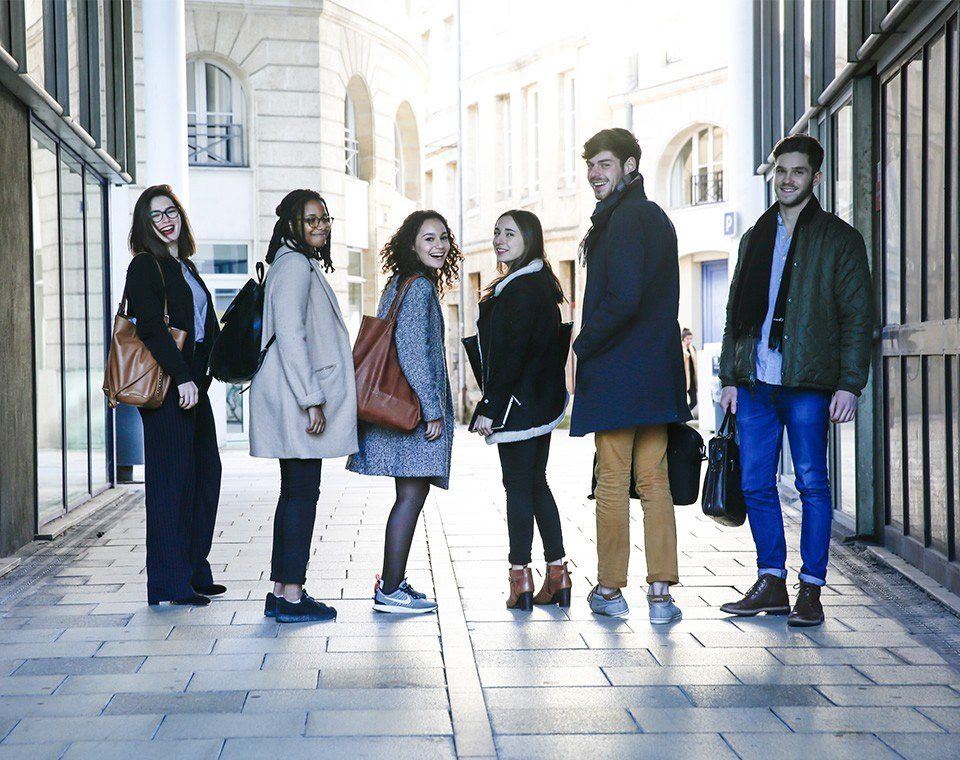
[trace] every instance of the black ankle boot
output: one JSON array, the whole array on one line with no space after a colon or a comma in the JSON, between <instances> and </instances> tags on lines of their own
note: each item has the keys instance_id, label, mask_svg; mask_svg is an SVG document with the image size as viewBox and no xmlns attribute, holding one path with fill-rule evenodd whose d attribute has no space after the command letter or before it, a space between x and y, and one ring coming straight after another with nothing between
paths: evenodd
<instances>
[{"instance_id":1,"label":"black ankle boot","mask_svg":"<svg viewBox=\"0 0 960 760\"><path fill-rule=\"evenodd\" d=\"M811 627L821 625L825 620L822 604L820 599L821 586L801 581L799 590L794 607L788 617L788 626L795 627Z\"/></svg>"},{"instance_id":2,"label":"black ankle boot","mask_svg":"<svg viewBox=\"0 0 960 760\"><path fill-rule=\"evenodd\" d=\"M739 616L754 616L762 612L769 614L786 614L790 612L789 598L787 592L785 579L768 574L762 574L740 601L723 604L720 608L722 612Z\"/></svg>"}]
</instances>

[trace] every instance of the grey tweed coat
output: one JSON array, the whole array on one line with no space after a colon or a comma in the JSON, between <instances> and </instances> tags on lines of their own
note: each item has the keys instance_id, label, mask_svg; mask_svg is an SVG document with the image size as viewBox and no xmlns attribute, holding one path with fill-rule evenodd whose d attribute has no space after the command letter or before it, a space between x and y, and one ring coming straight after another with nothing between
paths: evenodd
<instances>
[{"instance_id":1,"label":"grey tweed coat","mask_svg":"<svg viewBox=\"0 0 960 760\"><path fill-rule=\"evenodd\" d=\"M399 477L427 477L433 485L448 489L454 427L453 401L445 359L445 332L441 307L435 287L426 277L419 277L409 288L399 311L395 336L399 361L405 376L421 402L422 421L416 430L408 433L362 422L358 425L359 451L348 459L347 468L355 473ZM391 278L382 294L377 313L381 319L385 316L396 294L397 280ZM441 437L434 441L425 441L426 421L443 419Z\"/></svg>"}]
</instances>

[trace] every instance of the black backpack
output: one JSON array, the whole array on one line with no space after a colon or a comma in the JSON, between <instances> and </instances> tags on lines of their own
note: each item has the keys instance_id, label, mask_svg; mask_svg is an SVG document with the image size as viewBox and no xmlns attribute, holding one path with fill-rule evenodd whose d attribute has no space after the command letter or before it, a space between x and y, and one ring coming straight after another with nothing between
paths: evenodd
<instances>
[{"instance_id":1,"label":"black backpack","mask_svg":"<svg viewBox=\"0 0 960 760\"><path fill-rule=\"evenodd\" d=\"M266 346L261 349L265 287L264 265L258 261L256 265L257 279L250 278L233 300L221 318L222 328L212 348L209 363L210 375L226 383L241 384L249 382L259 369L275 336L271 337Z\"/></svg>"}]
</instances>

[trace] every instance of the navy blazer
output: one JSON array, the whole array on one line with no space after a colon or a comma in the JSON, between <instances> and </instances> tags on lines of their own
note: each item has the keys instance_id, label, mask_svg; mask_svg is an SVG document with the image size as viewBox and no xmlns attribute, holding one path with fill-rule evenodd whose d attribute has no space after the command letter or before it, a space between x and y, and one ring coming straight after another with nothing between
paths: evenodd
<instances>
[{"instance_id":1,"label":"navy blazer","mask_svg":"<svg viewBox=\"0 0 960 760\"><path fill-rule=\"evenodd\" d=\"M599 205L592 218L593 227L587 238L585 255L587 271L581 330L573 346L578 358L575 393L570 432L572 436L636 426L688 421L691 417L686 398L678 315L679 301L679 270L676 232L665 212L645 195L642 176L638 176Z\"/></svg>"}]
</instances>

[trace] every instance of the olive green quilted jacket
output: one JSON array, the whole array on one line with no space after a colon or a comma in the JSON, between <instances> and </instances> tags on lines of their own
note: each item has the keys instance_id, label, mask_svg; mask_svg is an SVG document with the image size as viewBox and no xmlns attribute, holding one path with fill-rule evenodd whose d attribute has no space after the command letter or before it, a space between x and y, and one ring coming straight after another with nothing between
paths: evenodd
<instances>
[{"instance_id":1,"label":"olive green quilted jacket","mask_svg":"<svg viewBox=\"0 0 960 760\"><path fill-rule=\"evenodd\" d=\"M812 388L833 392L843 389L859 396L868 378L874 317L871 279L864 241L859 232L833 214L823 211L809 221L798 234L786 309L783 344L782 386ZM756 339L748 336L735 338L733 334L732 295L736 290L751 229L740 240L738 261L731 286L720 363L720 379L723 386L752 384L756 382L755 353Z\"/></svg>"}]
</instances>

